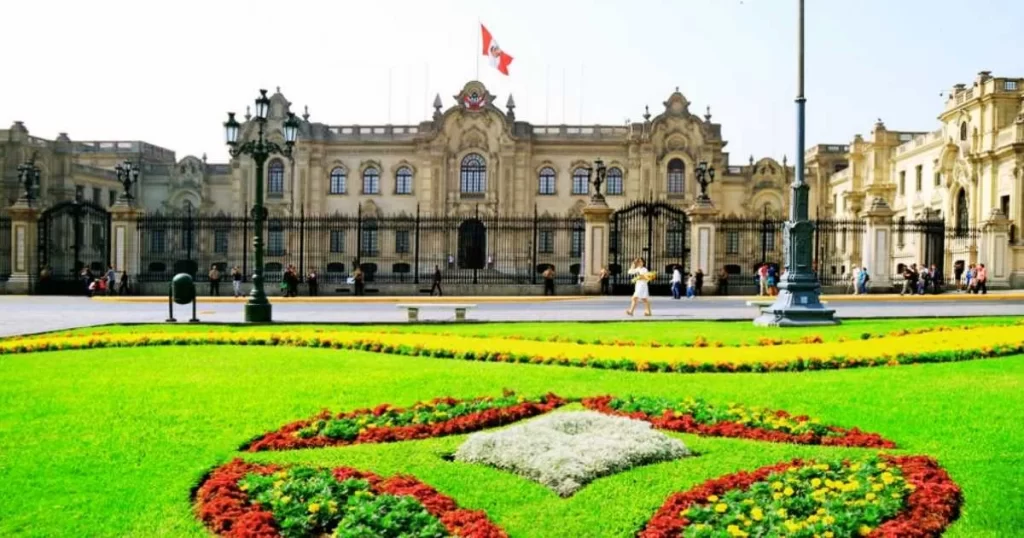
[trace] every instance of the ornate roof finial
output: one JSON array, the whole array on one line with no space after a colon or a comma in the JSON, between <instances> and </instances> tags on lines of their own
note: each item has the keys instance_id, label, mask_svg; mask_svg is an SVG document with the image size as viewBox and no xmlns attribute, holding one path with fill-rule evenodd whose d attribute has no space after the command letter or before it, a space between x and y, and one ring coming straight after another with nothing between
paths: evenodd
<instances>
[{"instance_id":1,"label":"ornate roof finial","mask_svg":"<svg viewBox=\"0 0 1024 538\"><path fill-rule=\"evenodd\" d=\"M706 122L710 123L712 117L711 112L710 106L709 104L706 108L706 113L704 117Z\"/></svg>"},{"instance_id":2,"label":"ornate roof finial","mask_svg":"<svg viewBox=\"0 0 1024 538\"><path fill-rule=\"evenodd\" d=\"M679 86L675 86L675 92L678 93L679 93L680 89L679 91Z\"/></svg>"},{"instance_id":3,"label":"ornate roof finial","mask_svg":"<svg viewBox=\"0 0 1024 538\"><path fill-rule=\"evenodd\" d=\"M202 160L205 164L207 161L207 154L204 152L202 155Z\"/></svg>"},{"instance_id":4,"label":"ornate roof finial","mask_svg":"<svg viewBox=\"0 0 1024 538\"><path fill-rule=\"evenodd\" d=\"M787 156L788 155L784 154L782 161L783 166L785 167L787 164Z\"/></svg>"},{"instance_id":5,"label":"ornate roof finial","mask_svg":"<svg viewBox=\"0 0 1024 538\"><path fill-rule=\"evenodd\" d=\"M754 156L751 154L749 158L749 164L752 166L754 163Z\"/></svg>"},{"instance_id":6,"label":"ornate roof finial","mask_svg":"<svg viewBox=\"0 0 1024 538\"><path fill-rule=\"evenodd\" d=\"M443 107L442 102L439 94L440 93L436 94L433 102L433 106L434 110L433 117L434 120L439 120L442 116L441 108Z\"/></svg>"},{"instance_id":7,"label":"ornate roof finial","mask_svg":"<svg viewBox=\"0 0 1024 538\"><path fill-rule=\"evenodd\" d=\"M246 112L244 117L246 121L249 121L251 118L250 107L248 104L246 107Z\"/></svg>"},{"instance_id":8,"label":"ornate roof finial","mask_svg":"<svg viewBox=\"0 0 1024 538\"><path fill-rule=\"evenodd\" d=\"M651 115L649 112L649 106L645 104L645 112L643 115L645 122L649 122L650 120Z\"/></svg>"},{"instance_id":9,"label":"ornate roof finial","mask_svg":"<svg viewBox=\"0 0 1024 538\"><path fill-rule=\"evenodd\" d=\"M279 94L281 93L281 89L280 86L276 86L276 88L275 92Z\"/></svg>"},{"instance_id":10,"label":"ornate roof finial","mask_svg":"<svg viewBox=\"0 0 1024 538\"><path fill-rule=\"evenodd\" d=\"M507 101L506 106L507 110L506 114L509 120L515 120L515 115L514 110L516 106L512 94L510 94Z\"/></svg>"},{"instance_id":11,"label":"ornate roof finial","mask_svg":"<svg viewBox=\"0 0 1024 538\"><path fill-rule=\"evenodd\" d=\"M308 106L309 105L304 105L304 113L302 117L304 121L308 122L308 118L310 117Z\"/></svg>"}]
</instances>

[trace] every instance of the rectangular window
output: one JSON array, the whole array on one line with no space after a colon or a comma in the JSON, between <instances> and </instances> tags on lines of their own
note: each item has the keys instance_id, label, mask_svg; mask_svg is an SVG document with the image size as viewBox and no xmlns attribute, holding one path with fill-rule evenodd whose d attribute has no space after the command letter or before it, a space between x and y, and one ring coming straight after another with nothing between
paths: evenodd
<instances>
[{"instance_id":1,"label":"rectangular window","mask_svg":"<svg viewBox=\"0 0 1024 538\"><path fill-rule=\"evenodd\" d=\"M102 205L102 189L95 186L92 190L92 200L94 204L98 205Z\"/></svg>"},{"instance_id":2,"label":"rectangular window","mask_svg":"<svg viewBox=\"0 0 1024 538\"><path fill-rule=\"evenodd\" d=\"M1018 89L1018 85L1017 81L1007 80L1008 81L1004 81L1004 90L1007 91L1017 91Z\"/></svg>"},{"instance_id":3,"label":"rectangular window","mask_svg":"<svg viewBox=\"0 0 1024 538\"><path fill-rule=\"evenodd\" d=\"M900 249L904 246L905 242L906 217L899 217L897 224L897 245Z\"/></svg>"},{"instance_id":4,"label":"rectangular window","mask_svg":"<svg viewBox=\"0 0 1024 538\"><path fill-rule=\"evenodd\" d=\"M153 253L162 253L165 251L166 243L165 244L166 239L165 230L159 229L151 230L150 239L150 251Z\"/></svg>"},{"instance_id":5,"label":"rectangular window","mask_svg":"<svg viewBox=\"0 0 1024 538\"><path fill-rule=\"evenodd\" d=\"M538 245L537 249L540 254L552 254L554 251L554 231L550 230L540 230L538 233Z\"/></svg>"},{"instance_id":6,"label":"rectangular window","mask_svg":"<svg viewBox=\"0 0 1024 538\"><path fill-rule=\"evenodd\" d=\"M671 257L678 257L684 255L684 232L681 230L668 230L666 233L666 254Z\"/></svg>"},{"instance_id":7,"label":"rectangular window","mask_svg":"<svg viewBox=\"0 0 1024 538\"><path fill-rule=\"evenodd\" d=\"M573 173L572 179L571 194L576 195L585 195L589 193L589 183L590 175L586 170L580 169Z\"/></svg>"},{"instance_id":8,"label":"rectangular window","mask_svg":"<svg viewBox=\"0 0 1024 538\"><path fill-rule=\"evenodd\" d=\"M555 195L556 180L553 171L549 173L542 172L539 177L539 194L544 195Z\"/></svg>"},{"instance_id":9,"label":"rectangular window","mask_svg":"<svg viewBox=\"0 0 1024 538\"><path fill-rule=\"evenodd\" d=\"M285 235L283 230L279 229L271 229L268 234L268 241L267 254L271 256L283 256L285 253Z\"/></svg>"},{"instance_id":10,"label":"rectangular window","mask_svg":"<svg viewBox=\"0 0 1024 538\"><path fill-rule=\"evenodd\" d=\"M117 198L118 195L116 190L110 190L108 194L108 201L109 201L108 205L111 206L115 205Z\"/></svg>"},{"instance_id":11,"label":"rectangular window","mask_svg":"<svg viewBox=\"0 0 1024 538\"><path fill-rule=\"evenodd\" d=\"M379 173L376 169L370 168L363 172L363 194L379 194L380 190L380 178Z\"/></svg>"},{"instance_id":12,"label":"rectangular window","mask_svg":"<svg viewBox=\"0 0 1024 538\"><path fill-rule=\"evenodd\" d=\"M228 252L229 238L228 230L214 230L214 252L216 253L223 254Z\"/></svg>"},{"instance_id":13,"label":"rectangular window","mask_svg":"<svg viewBox=\"0 0 1024 538\"><path fill-rule=\"evenodd\" d=\"M726 255L738 255L740 250L740 235L738 231L728 231L726 234Z\"/></svg>"},{"instance_id":14,"label":"rectangular window","mask_svg":"<svg viewBox=\"0 0 1024 538\"><path fill-rule=\"evenodd\" d=\"M411 170L409 168L403 167L398 172L396 176L396 194L412 194L413 186L413 178Z\"/></svg>"},{"instance_id":15,"label":"rectangular window","mask_svg":"<svg viewBox=\"0 0 1024 538\"><path fill-rule=\"evenodd\" d=\"M1000 199L1000 208L1002 212L1004 217L1011 218L1010 211L1010 195L1003 195Z\"/></svg>"},{"instance_id":16,"label":"rectangular window","mask_svg":"<svg viewBox=\"0 0 1024 538\"><path fill-rule=\"evenodd\" d=\"M939 187L941 184L941 173L939 172L935 172L934 175L934 186Z\"/></svg>"},{"instance_id":17,"label":"rectangular window","mask_svg":"<svg viewBox=\"0 0 1024 538\"><path fill-rule=\"evenodd\" d=\"M923 165L917 165L915 169L915 188L916 192L920 192L923 187Z\"/></svg>"},{"instance_id":18,"label":"rectangular window","mask_svg":"<svg viewBox=\"0 0 1024 538\"><path fill-rule=\"evenodd\" d=\"M330 246L329 248L331 253L343 253L345 250L345 231L342 229L334 229L330 231Z\"/></svg>"},{"instance_id":19,"label":"rectangular window","mask_svg":"<svg viewBox=\"0 0 1024 538\"><path fill-rule=\"evenodd\" d=\"M360 256L379 256L378 230L375 228L366 228L362 230L361 235Z\"/></svg>"},{"instance_id":20,"label":"rectangular window","mask_svg":"<svg viewBox=\"0 0 1024 538\"><path fill-rule=\"evenodd\" d=\"M344 172L340 170L335 170L330 176L329 194L344 194L346 190L346 176Z\"/></svg>"},{"instance_id":21,"label":"rectangular window","mask_svg":"<svg viewBox=\"0 0 1024 538\"><path fill-rule=\"evenodd\" d=\"M899 176L898 191L899 195L905 195L906 171L900 171Z\"/></svg>"},{"instance_id":22,"label":"rectangular window","mask_svg":"<svg viewBox=\"0 0 1024 538\"><path fill-rule=\"evenodd\" d=\"M578 257L582 255L584 247L585 235L585 230L582 228L573 228L571 234L570 257Z\"/></svg>"},{"instance_id":23,"label":"rectangular window","mask_svg":"<svg viewBox=\"0 0 1024 538\"><path fill-rule=\"evenodd\" d=\"M395 252L399 254L405 254L410 252L410 230L395 230Z\"/></svg>"},{"instance_id":24,"label":"rectangular window","mask_svg":"<svg viewBox=\"0 0 1024 538\"><path fill-rule=\"evenodd\" d=\"M770 227L762 233L762 246L765 252L773 252L775 249L775 234L773 229Z\"/></svg>"}]
</instances>

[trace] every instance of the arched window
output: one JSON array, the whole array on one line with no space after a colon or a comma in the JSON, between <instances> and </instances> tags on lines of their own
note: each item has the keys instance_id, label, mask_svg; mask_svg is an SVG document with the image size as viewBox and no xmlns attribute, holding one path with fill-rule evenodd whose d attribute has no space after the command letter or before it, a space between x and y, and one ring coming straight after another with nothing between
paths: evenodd
<instances>
[{"instance_id":1,"label":"arched window","mask_svg":"<svg viewBox=\"0 0 1024 538\"><path fill-rule=\"evenodd\" d=\"M684 187L685 165L681 159L676 158L671 160L668 164L667 171L667 192L670 194L684 194Z\"/></svg>"},{"instance_id":2,"label":"arched window","mask_svg":"<svg viewBox=\"0 0 1024 538\"><path fill-rule=\"evenodd\" d=\"M623 178L622 171L616 167L608 169L606 177L606 193L610 195L622 195L624 191Z\"/></svg>"},{"instance_id":3,"label":"arched window","mask_svg":"<svg viewBox=\"0 0 1024 538\"><path fill-rule=\"evenodd\" d=\"M574 195L585 195L589 193L589 181L590 177L588 169L582 168L578 168L574 170L572 178L572 186L571 193Z\"/></svg>"},{"instance_id":4,"label":"arched window","mask_svg":"<svg viewBox=\"0 0 1024 538\"><path fill-rule=\"evenodd\" d=\"M538 179L538 193L542 195L554 195L556 192L556 174L553 168L549 167L545 167L540 171Z\"/></svg>"},{"instance_id":5,"label":"arched window","mask_svg":"<svg viewBox=\"0 0 1024 538\"><path fill-rule=\"evenodd\" d=\"M462 160L460 170L460 189L463 194L483 194L486 190L486 162L483 157L477 154L468 154Z\"/></svg>"},{"instance_id":6,"label":"arched window","mask_svg":"<svg viewBox=\"0 0 1024 538\"><path fill-rule=\"evenodd\" d=\"M267 186L268 194L273 195L283 195L284 189L284 183L285 167L282 161L276 159L270 163L268 169L268 181Z\"/></svg>"},{"instance_id":7,"label":"arched window","mask_svg":"<svg viewBox=\"0 0 1024 538\"><path fill-rule=\"evenodd\" d=\"M961 188L958 192L956 200L955 215L955 231L957 236L963 236L967 235L969 224L969 215L967 195L965 189Z\"/></svg>"},{"instance_id":8,"label":"arched window","mask_svg":"<svg viewBox=\"0 0 1024 538\"><path fill-rule=\"evenodd\" d=\"M379 170L376 168L371 166L366 168L363 172L363 194L379 194L380 190L380 177Z\"/></svg>"},{"instance_id":9,"label":"arched window","mask_svg":"<svg viewBox=\"0 0 1024 538\"><path fill-rule=\"evenodd\" d=\"M329 194L345 194L347 189L347 174L344 168L340 167L336 167L331 171L330 176Z\"/></svg>"},{"instance_id":10,"label":"arched window","mask_svg":"<svg viewBox=\"0 0 1024 538\"><path fill-rule=\"evenodd\" d=\"M960 140L962 141L966 141L968 136L968 129L967 122L965 121L961 123L960 128Z\"/></svg>"},{"instance_id":11,"label":"arched window","mask_svg":"<svg viewBox=\"0 0 1024 538\"><path fill-rule=\"evenodd\" d=\"M395 194L412 194L413 186L413 176L411 168L403 165L396 173L396 177Z\"/></svg>"}]
</instances>

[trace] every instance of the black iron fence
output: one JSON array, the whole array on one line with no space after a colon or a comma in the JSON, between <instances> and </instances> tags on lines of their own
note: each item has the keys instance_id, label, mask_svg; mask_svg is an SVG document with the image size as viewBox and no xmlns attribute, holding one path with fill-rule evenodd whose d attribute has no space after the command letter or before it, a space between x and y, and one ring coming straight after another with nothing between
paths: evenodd
<instances>
[{"instance_id":1,"label":"black iron fence","mask_svg":"<svg viewBox=\"0 0 1024 538\"><path fill-rule=\"evenodd\" d=\"M437 269L444 284L538 284L548 266L554 268L558 284L578 283L583 252L584 220L570 217L473 215L468 217L370 214L361 211L355 215L303 216L268 219L264 231L264 280L278 283L289 265L304 277L315 270L321 287L346 286L357 265L363 271L366 283L413 284L429 286ZM232 268L238 267L247 280L253 271L251 251L253 222L249 217L202 216L188 213L178 216L144 215L138 222L141 257L140 282L164 282L178 272L192 273L199 282L207 281L210 269L216 265L226 281Z\"/></svg>"},{"instance_id":2,"label":"black iron fence","mask_svg":"<svg viewBox=\"0 0 1024 538\"><path fill-rule=\"evenodd\" d=\"M12 253L11 236L11 218L4 216L0 216L0 280L7 280L12 272L12 261L11 257Z\"/></svg>"},{"instance_id":3,"label":"black iron fence","mask_svg":"<svg viewBox=\"0 0 1024 538\"><path fill-rule=\"evenodd\" d=\"M949 287L955 285L970 265L970 261L976 257L983 231L978 227L957 225L949 227L943 219L927 219L910 221L898 220L893 223L892 273L891 278L894 284L901 285L905 268L916 265L919 271L923 268L933 269L939 276L939 280Z\"/></svg>"}]
</instances>

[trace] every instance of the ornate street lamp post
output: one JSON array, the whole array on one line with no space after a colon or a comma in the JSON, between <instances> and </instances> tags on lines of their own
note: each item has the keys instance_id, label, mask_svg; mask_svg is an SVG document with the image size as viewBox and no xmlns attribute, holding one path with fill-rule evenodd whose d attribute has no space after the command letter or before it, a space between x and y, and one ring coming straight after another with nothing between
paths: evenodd
<instances>
[{"instance_id":1,"label":"ornate street lamp post","mask_svg":"<svg viewBox=\"0 0 1024 538\"><path fill-rule=\"evenodd\" d=\"M798 26L798 94L796 98L797 110L797 144L794 182L791 188L791 203L789 219L785 224L784 261L786 270L779 282L779 293L774 304L763 309L761 315L753 321L755 325L768 326L797 326L834 325L840 322L834 318L834 310L826 309L820 302L820 283L813 267L813 241L814 225L809 219L809 187L805 180L805 163L804 159L805 139L804 52L804 0L798 0L799 15Z\"/></svg>"},{"instance_id":2,"label":"ornate street lamp post","mask_svg":"<svg viewBox=\"0 0 1024 538\"><path fill-rule=\"evenodd\" d=\"M257 137L240 144L238 140L240 127L233 112L228 112L228 121L224 123L226 138L231 156L250 155L256 164L255 200L251 213L254 223L253 245L254 255L253 287L245 306L245 322L272 322L271 305L265 293L263 275L263 260L264 248L263 233L267 212L263 205L264 193L264 165L270 156L276 154L291 158L298 131L299 121L292 112L284 123L285 147L265 139L265 132L270 102L265 89L260 89L260 95L255 101L255 118L258 128Z\"/></svg>"},{"instance_id":3,"label":"ornate street lamp post","mask_svg":"<svg viewBox=\"0 0 1024 538\"><path fill-rule=\"evenodd\" d=\"M41 175L40 169L34 164L35 158L35 154L31 159L17 168L19 183L24 188L19 200L31 205L36 199L37 189L39 188Z\"/></svg>"},{"instance_id":4,"label":"ornate street lamp post","mask_svg":"<svg viewBox=\"0 0 1024 538\"><path fill-rule=\"evenodd\" d=\"M715 172L714 167L709 167L707 161L700 161L696 169L696 179L700 187L700 193L697 198L697 202L700 204L709 204L711 200L707 193L707 187L714 182Z\"/></svg>"},{"instance_id":5,"label":"ornate street lamp post","mask_svg":"<svg viewBox=\"0 0 1024 538\"><path fill-rule=\"evenodd\" d=\"M137 184L140 173L140 168L129 160L125 160L122 164L115 165L115 170L117 177L123 188L123 192L120 197L121 202L130 203L134 198L131 192L131 187L135 184Z\"/></svg>"},{"instance_id":6,"label":"ornate street lamp post","mask_svg":"<svg viewBox=\"0 0 1024 538\"><path fill-rule=\"evenodd\" d=\"M604 202L604 197L601 191L601 187L606 181L607 173L607 169L602 159L599 158L594 161L594 166L592 169L588 169L588 176L594 174L592 182L595 191L591 198L592 202L599 203Z\"/></svg>"}]
</instances>

